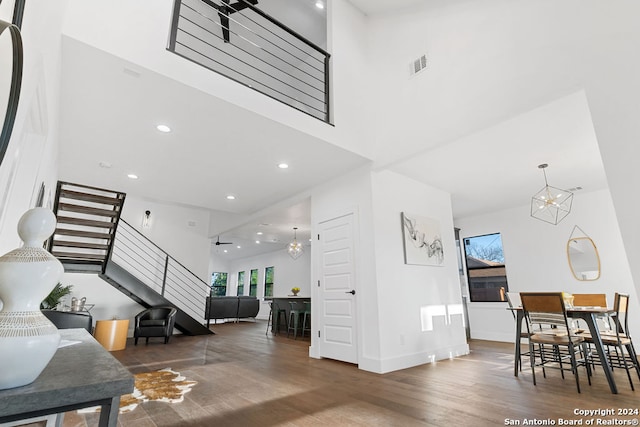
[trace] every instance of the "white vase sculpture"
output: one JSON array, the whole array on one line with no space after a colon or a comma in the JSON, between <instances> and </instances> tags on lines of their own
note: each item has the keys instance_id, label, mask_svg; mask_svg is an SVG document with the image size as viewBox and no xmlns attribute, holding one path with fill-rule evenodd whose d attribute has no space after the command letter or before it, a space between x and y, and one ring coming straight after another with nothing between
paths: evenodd
<instances>
[{"instance_id":1,"label":"white vase sculpture","mask_svg":"<svg viewBox=\"0 0 640 427\"><path fill-rule=\"evenodd\" d=\"M59 330L40 312L40 303L57 284L64 270L62 264L42 247L43 243L55 230L56 219L51 210L44 208L34 208L26 212L21 218L18 224L18 234L24 242L23 247L9 252L0 258L0 298L3 304L0 314L0 389L4 389L22 386L33 382L45 368L55 353L60 341Z\"/></svg>"}]
</instances>

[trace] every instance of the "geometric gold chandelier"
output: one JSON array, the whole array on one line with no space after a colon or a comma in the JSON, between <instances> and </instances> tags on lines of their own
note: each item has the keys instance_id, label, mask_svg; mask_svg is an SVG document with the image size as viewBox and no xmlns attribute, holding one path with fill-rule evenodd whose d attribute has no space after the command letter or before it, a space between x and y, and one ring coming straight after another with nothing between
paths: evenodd
<instances>
[{"instance_id":1,"label":"geometric gold chandelier","mask_svg":"<svg viewBox=\"0 0 640 427\"><path fill-rule=\"evenodd\" d=\"M556 225L570 213L573 199L573 193L569 191L561 189L548 185L545 169L548 167L548 164L542 164L537 167L543 171L545 182L545 187L533 195L531 202L531 216L537 219Z\"/></svg>"},{"instance_id":2,"label":"geometric gold chandelier","mask_svg":"<svg viewBox=\"0 0 640 427\"><path fill-rule=\"evenodd\" d=\"M294 237L293 241L288 244L287 249L288 254L295 260L303 253L303 246L301 243L297 242L297 237L296 233L297 227L293 227L294 233Z\"/></svg>"}]
</instances>

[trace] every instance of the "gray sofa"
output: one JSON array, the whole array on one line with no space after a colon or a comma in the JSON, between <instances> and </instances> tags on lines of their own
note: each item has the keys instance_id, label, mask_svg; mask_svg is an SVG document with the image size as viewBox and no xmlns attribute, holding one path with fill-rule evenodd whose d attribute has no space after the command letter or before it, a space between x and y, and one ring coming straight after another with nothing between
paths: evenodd
<instances>
[{"instance_id":1,"label":"gray sofa","mask_svg":"<svg viewBox=\"0 0 640 427\"><path fill-rule=\"evenodd\" d=\"M205 318L207 321L207 327L209 327L211 318L215 321L219 319L233 319L237 321L242 318L255 318L259 312L260 306L260 302L256 297L248 296L224 296L220 297L206 297Z\"/></svg>"}]
</instances>

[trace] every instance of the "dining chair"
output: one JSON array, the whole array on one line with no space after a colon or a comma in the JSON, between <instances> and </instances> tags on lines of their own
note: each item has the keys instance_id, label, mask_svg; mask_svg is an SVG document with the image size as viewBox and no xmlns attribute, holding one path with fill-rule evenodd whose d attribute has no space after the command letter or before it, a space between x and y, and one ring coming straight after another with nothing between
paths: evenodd
<instances>
[{"instance_id":1,"label":"dining chair","mask_svg":"<svg viewBox=\"0 0 640 427\"><path fill-rule=\"evenodd\" d=\"M573 298L573 306L578 308L581 307L598 307L607 308L607 303L606 294L576 294L572 294ZM599 329L606 330L610 329L610 324L608 321L608 316L599 316L597 320L598 320ZM576 328L580 328L582 326L576 322Z\"/></svg>"},{"instance_id":2,"label":"dining chair","mask_svg":"<svg viewBox=\"0 0 640 427\"><path fill-rule=\"evenodd\" d=\"M635 390L631 376L630 370L634 368L640 379L640 368L634 346L628 328L628 320L629 294L624 294L616 293L614 299L613 313L610 316L610 328L601 332L601 339L606 348L606 356L608 361L612 368L616 368L625 369L627 374L631 389ZM597 354L592 351L592 363L602 363ZM591 343L594 341L589 333L583 333L586 342Z\"/></svg>"},{"instance_id":3,"label":"dining chair","mask_svg":"<svg viewBox=\"0 0 640 427\"><path fill-rule=\"evenodd\" d=\"M516 313L514 309L521 307L521 301L519 293L515 292L506 292L506 300L508 304L510 310L515 320L516 320ZM522 357L529 357L529 351L524 352L520 351L520 358L517 357L518 354L517 347L514 351L516 357L515 362L518 366L517 365L517 370L522 371ZM521 346L523 338L528 341L526 343L528 347L529 332L525 330L521 330L519 335L520 339L519 341L515 343L515 346Z\"/></svg>"},{"instance_id":4,"label":"dining chair","mask_svg":"<svg viewBox=\"0 0 640 427\"><path fill-rule=\"evenodd\" d=\"M574 307L607 307L606 294L577 294L572 294L574 298L573 303Z\"/></svg>"},{"instance_id":5,"label":"dining chair","mask_svg":"<svg viewBox=\"0 0 640 427\"><path fill-rule=\"evenodd\" d=\"M520 293L529 339L529 354L533 380L533 384L536 385L535 367L541 367L546 379L546 368L554 368L559 369L563 378L565 370L572 372L575 378L578 392L580 394L580 385L578 367L582 365L586 367L589 384L591 384L591 366L585 361L587 352L585 338L574 333L568 320L562 292L538 292L534 293ZM542 351L534 352L534 344L539 344ZM567 360L570 367L565 367ZM559 351L560 347L566 351Z\"/></svg>"}]
</instances>

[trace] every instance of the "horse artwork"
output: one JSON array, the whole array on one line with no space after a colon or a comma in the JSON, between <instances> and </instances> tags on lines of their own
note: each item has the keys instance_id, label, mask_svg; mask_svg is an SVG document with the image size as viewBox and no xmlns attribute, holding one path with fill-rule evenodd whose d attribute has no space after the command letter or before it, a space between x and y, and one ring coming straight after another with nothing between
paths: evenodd
<instances>
[{"instance_id":1,"label":"horse artwork","mask_svg":"<svg viewBox=\"0 0 640 427\"><path fill-rule=\"evenodd\" d=\"M421 265L442 266L444 262L444 254L440 228L440 223L436 220L402 212L402 220L405 264Z\"/></svg>"}]
</instances>

